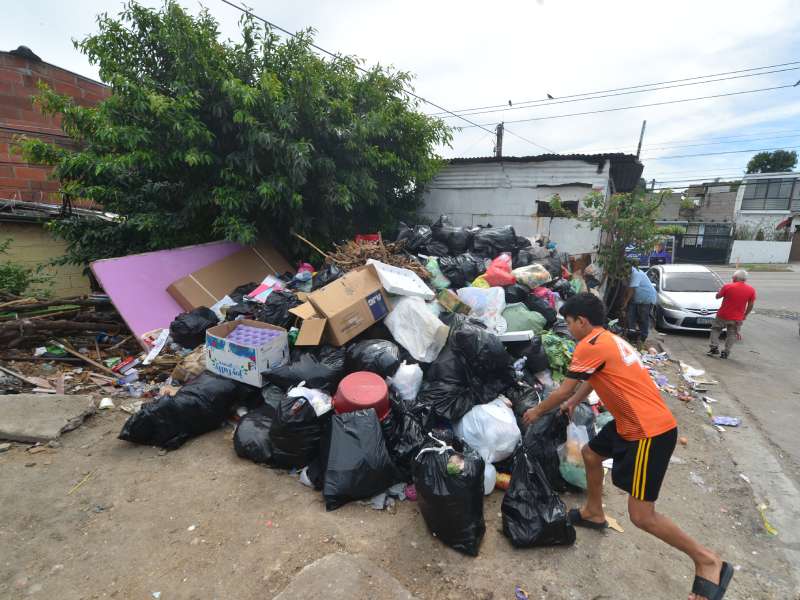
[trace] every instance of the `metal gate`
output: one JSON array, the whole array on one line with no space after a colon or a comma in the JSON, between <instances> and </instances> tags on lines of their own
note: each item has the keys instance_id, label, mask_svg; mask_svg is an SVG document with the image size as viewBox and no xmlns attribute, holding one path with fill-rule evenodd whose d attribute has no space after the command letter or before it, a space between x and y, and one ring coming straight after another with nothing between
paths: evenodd
<instances>
[{"instance_id":1,"label":"metal gate","mask_svg":"<svg viewBox=\"0 0 800 600\"><path fill-rule=\"evenodd\" d=\"M733 236L729 234L725 235L691 234L677 235L674 251L674 262L679 263L714 264L727 264L729 260L729 254L732 246Z\"/></svg>"}]
</instances>

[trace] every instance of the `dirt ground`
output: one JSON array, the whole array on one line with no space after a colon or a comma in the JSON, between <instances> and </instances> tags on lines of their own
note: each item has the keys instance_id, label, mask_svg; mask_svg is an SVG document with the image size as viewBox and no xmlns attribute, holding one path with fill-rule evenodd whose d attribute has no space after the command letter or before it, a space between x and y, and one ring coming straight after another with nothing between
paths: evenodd
<instances>
[{"instance_id":1,"label":"dirt ground","mask_svg":"<svg viewBox=\"0 0 800 600\"><path fill-rule=\"evenodd\" d=\"M61 437L61 446L32 454L19 443L0 457L0 598L118 599L265 599L280 593L300 568L337 550L364 556L395 577L419 599L499 600L513 597L517 584L527 590L531 599L671 599L687 597L693 572L684 556L632 526L625 513L626 495L606 483L607 512L620 521L625 533L580 530L574 547L515 550L501 533L501 492L495 491L485 502L486 534L478 558L462 556L429 535L415 502L402 502L394 512L380 512L354 502L334 512L326 512L320 495L287 473L260 467L235 456L230 427L196 438L174 452L132 445L115 439L127 415L116 411L99 413L78 429ZM724 435L709 427L702 408L668 398L689 445L677 447L658 507L698 539L717 550L738 569L726 599L792 599L791 568L776 549L775 539L765 532L753 498L726 449ZM580 503L580 495L564 495L567 507Z\"/></svg>"}]
</instances>

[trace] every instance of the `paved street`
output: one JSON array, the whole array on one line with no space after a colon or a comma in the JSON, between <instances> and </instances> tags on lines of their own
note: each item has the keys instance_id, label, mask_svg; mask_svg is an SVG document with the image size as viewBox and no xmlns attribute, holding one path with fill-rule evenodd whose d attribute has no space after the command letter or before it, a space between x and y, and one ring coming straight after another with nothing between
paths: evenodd
<instances>
[{"instance_id":1,"label":"paved street","mask_svg":"<svg viewBox=\"0 0 800 600\"><path fill-rule=\"evenodd\" d=\"M748 281L756 287L758 296L756 309L742 327L743 341L733 348L731 359L723 360L706 356L708 334L670 334L660 337L675 357L706 370L708 375L719 381L719 385L710 387L709 395L720 401L712 406L715 414L742 417L743 425L735 429L729 428L721 437L726 441L733 462L729 469L746 475L751 483L755 503L767 502L772 512L771 522L780 532L778 545L794 565L800 568L800 448L797 435L797 425L800 420L800 387L797 380L800 369L800 336L797 331L800 314L800 271L779 273L752 273ZM717 270L727 282L734 270Z\"/></svg>"}]
</instances>

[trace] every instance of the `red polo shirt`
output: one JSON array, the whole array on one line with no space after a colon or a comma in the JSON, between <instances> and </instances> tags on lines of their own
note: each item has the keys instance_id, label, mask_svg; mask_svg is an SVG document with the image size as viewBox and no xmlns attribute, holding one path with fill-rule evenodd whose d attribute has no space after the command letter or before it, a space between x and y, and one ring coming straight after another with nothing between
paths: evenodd
<instances>
[{"instance_id":1,"label":"red polo shirt","mask_svg":"<svg viewBox=\"0 0 800 600\"><path fill-rule=\"evenodd\" d=\"M747 305L750 301L755 301L756 297L756 293L753 287L742 281L737 281L723 285L717 296L724 298L722 304L716 315L718 319L729 321L743 321L745 317L745 313Z\"/></svg>"}]
</instances>

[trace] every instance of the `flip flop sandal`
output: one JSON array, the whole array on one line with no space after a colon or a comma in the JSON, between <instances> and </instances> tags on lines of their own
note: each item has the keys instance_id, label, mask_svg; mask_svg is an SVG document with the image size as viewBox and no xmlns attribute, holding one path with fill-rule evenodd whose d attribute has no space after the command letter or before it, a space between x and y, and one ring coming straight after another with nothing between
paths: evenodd
<instances>
[{"instance_id":1,"label":"flip flop sandal","mask_svg":"<svg viewBox=\"0 0 800 600\"><path fill-rule=\"evenodd\" d=\"M598 523L587 520L582 517L578 508L568 510L568 516L569 522L574 526L597 530L603 530L609 528L608 522Z\"/></svg>"},{"instance_id":2,"label":"flip flop sandal","mask_svg":"<svg viewBox=\"0 0 800 600\"><path fill-rule=\"evenodd\" d=\"M695 576L691 592L694 594L707 598L709 600L722 600L724 597L730 582L734 574L734 570L727 562L723 562L720 572L720 583L716 584L700 576Z\"/></svg>"}]
</instances>

